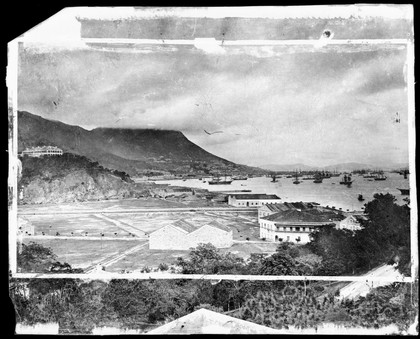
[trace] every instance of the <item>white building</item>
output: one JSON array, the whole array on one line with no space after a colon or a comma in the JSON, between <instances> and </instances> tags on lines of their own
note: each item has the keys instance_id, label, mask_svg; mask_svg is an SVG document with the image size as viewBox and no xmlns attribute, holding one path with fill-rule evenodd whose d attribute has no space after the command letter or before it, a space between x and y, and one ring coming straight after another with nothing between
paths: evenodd
<instances>
[{"instance_id":1,"label":"white building","mask_svg":"<svg viewBox=\"0 0 420 339\"><path fill-rule=\"evenodd\" d=\"M216 221L211 222L201 226L195 226L183 220L178 221L165 226L149 234L149 249L172 250L188 250L196 247L201 243L210 243L217 248L228 248L232 246L233 242L233 231L228 227Z\"/></svg>"},{"instance_id":2,"label":"white building","mask_svg":"<svg viewBox=\"0 0 420 339\"><path fill-rule=\"evenodd\" d=\"M277 195L257 194L228 194L228 204L232 206L239 207L259 207L268 204L272 204L279 203L281 199Z\"/></svg>"},{"instance_id":3,"label":"white building","mask_svg":"<svg viewBox=\"0 0 420 339\"><path fill-rule=\"evenodd\" d=\"M352 231L357 231L362 229L361 223L368 220L367 216L354 214L355 215L350 215L348 216L339 223L336 227L338 229L346 229Z\"/></svg>"},{"instance_id":4,"label":"white building","mask_svg":"<svg viewBox=\"0 0 420 339\"><path fill-rule=\"evenodd\" d=\"M281 241L294 242L303 244L311 241L310 234L321 227L328 225L335 226L343 217L342 215L331 212L320 211L315 208L302 210L290 209L286 211L282 211L266 216L259 218L260 234L260 238L264 238L267 240L276 242Z\"/></svg>"},{"instance_id":5,"label":"white building","mask_svg":"<svg viewBox=\"0 0 420 339\"><path fill-rule=\"evenodd\" d=\"M22 156L26 155L32 157L40 157L46 155L46 156L59 155L61 156L63 154L63 150L57 147L53 146L40 146L36 147L27 148L23 151L22 152Z\"/></svg>"}]
</instances>

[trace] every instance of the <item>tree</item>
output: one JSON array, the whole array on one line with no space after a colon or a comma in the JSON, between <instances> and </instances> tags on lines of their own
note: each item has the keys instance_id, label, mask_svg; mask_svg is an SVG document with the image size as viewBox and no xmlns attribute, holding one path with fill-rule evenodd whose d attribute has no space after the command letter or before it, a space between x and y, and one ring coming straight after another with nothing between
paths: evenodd
<instances>
[{"instance_id":1,"label":"tree","mask_svg":"<svg viewBox=\"0 0 420 339\"><path fill-rule=\"evenodd\" d=\"M24 272L48 272L52 264L56 262L56 256L51 249L34 242L30 242L28 245L24 244L20 245L22 246L21 251L17 255L17 265L20 270Z\"/></svg>"},{"instance_id":2,"label":"tree","mask_svg":"<svg viewBox=\"0 0 420 339\"><path fill-rule=\"evenodd\" d=\"M215 246L210 243L206 244L200 244L195 248L192 249L186 259L181 257L177 259L176 264L182 268L182 273L187 274L240 274L246 271L246 266L243 259L230 253L222 254Z\"/></svg>"},{"instance_id":3,"label":"tree","mask_svg":"<svg viewBox=\"0 0 420 339\"><path fill-rule=\"evenodd\" d=\"M363 229L357 232L354 238L356 249L360 256L361 264L370 268L388 261L395 256L400 256L399 265L400 271L407 274L409 272L410 260L410 208L406 205L399 205L395 203L395 197L389 194L375 194L373 200L366 204L365 211L368 215L369 219L362 223Z\"/></svg>"}]
</instances>

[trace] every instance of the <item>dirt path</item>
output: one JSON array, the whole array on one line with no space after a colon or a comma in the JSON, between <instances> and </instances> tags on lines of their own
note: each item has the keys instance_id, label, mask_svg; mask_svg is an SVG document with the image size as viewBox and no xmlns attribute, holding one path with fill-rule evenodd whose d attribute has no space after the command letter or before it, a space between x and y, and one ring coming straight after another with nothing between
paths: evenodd
<instances>
[{"instance_id":1,"label":"dirt path","mask_svg":"<svg viewBox=\"0 0 420 339\"><path fill-rule=\"evenodd\" d=\"M106 267L111 265L129 255L135 252L148 245L148 241L144 243L140 244L129 249L121 253L107 257L96 263L96 264L89 267L85 270L85 273L91 273L95 271L98 267Z\"/></svg>"}]
</instances>

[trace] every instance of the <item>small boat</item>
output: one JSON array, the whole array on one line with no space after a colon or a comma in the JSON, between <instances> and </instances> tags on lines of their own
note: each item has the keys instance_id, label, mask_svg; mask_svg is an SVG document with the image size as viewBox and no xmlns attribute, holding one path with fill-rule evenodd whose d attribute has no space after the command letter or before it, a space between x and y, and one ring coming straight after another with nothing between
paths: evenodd
<instances>
[{"instance_id":1,"label":"small boat","mask_svg":"<svg viewBox=\"0 0 420 339\"><path fill-rule=\"evenodd\" d=\"M378 174L374 177L375 182L376 181L383 181L387 179L387 177L382 174L384 173L380 173Z\"/></svg>"},{"instance_id":2,"label":"small boat","mask_svg":"<svg viewBox=\"0 0 420 339\"><path fill-rule=\"evenodd\" d=\"M248 178L247 176L243 176L240 175L232 177L233 180L247 180Z\"/></svg>"},{"instance_id":3,"label":"small boat","mask_svg":"<svg viewBox=\"0 0 420 339\"><path fill-rule=\"evenodd\" d=\"M396 189L400 190L402 195L409 195L410 191L409 187L408 189L402 188L398 188Z\"/></svg>"},{"instance_id":4,"label":"small boat","mask_svg":"<svg viewBox=\"0 0 420 339\"><path fill-rule=\"evenodd\" d=\"M364 201L366 199L364 199L362 194L359 194L358 197L359 202L360 201Z\"/></svg>"}]
</instances>

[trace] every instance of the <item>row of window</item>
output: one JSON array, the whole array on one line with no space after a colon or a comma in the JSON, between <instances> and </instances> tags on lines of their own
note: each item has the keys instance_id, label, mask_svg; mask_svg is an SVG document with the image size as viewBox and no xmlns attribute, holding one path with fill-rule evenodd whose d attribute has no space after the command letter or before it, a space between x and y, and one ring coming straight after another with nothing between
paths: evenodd
<instances>
[{"instance_id":1,"label":"row of window","mask_svg":"<svg viewBox=\"0 0 420 339\"><path fill-rule=\"evenodd\" d=\"M60 151L24 151L21 153L26 154L61 154L64 152Z\"/></svg>"},{"instance_id":2,"label":"row of window","mask_svg":"<svg viewBox=\"0 0 420 339\"><path fill-rule=\"evenodd\" d=\"M269 202L237 202L237 205L240 206L257 206L269 204L273 204ZM267 214L268 216L268 213Z\"/></svg>"},{"instance_id":3,"label":"row of window","mask_svg":"<svg viewBox=\"0 0 420 339\"><path fill-rule=\"evenodd\" d=\"M266 238L273 241L277 241L276 242L281 240L282 241L287 241L285 242L294 241L299 242L303 240L299 237L294 237L292 238L288 235L283 238L278 236L279 235L273 236L273 235L269 233L265 234L263 231L260 235L261 238Z\"/></svg>"},{"instance_id":4,"label":"row of window","mask_svg":"<svg viewBox=\"0 0 420 339\"><path fill-rule=\"evenodd\" d=\"M281 231L300 232L312 232L314 228L310 227L303 227L299 226L287 227L276 226L272 224L268 223L261 223L261 227L270 230L277 231Z\"/></svg>"}]
</instances>

